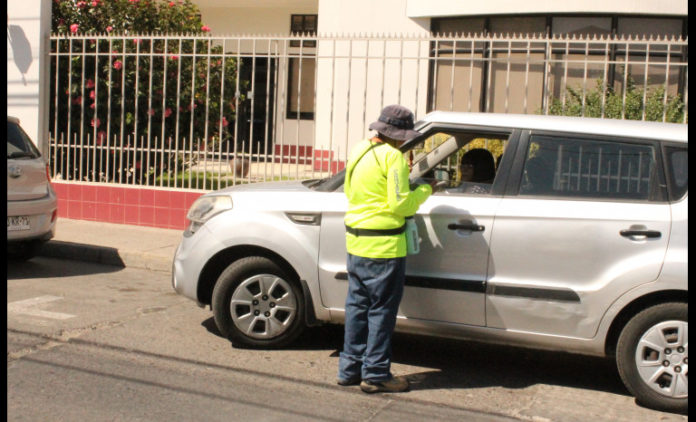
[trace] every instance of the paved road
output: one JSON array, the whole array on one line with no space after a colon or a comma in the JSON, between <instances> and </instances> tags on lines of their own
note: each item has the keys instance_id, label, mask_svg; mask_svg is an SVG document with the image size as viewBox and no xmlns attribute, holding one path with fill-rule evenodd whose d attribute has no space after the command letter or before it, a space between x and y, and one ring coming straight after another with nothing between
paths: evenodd
<instances>
[{"instance_id":1,"label":"paved road","mask_svg":"<svg viewBox=\"0 0 696 422\"><path fill-rule=\"evenodd\" d=\"M401 394L364 395L357 387L344 388L334 385L338 352L342 339L342 327L329 325L310 330L290 349L274 351L236 349L216 331L211 312L174 293L167 273L44 258L38 258L24 264L8 263L7 277L8 313L7 337L8 359L8 420L52 420L139 421L180 420L270 421L319 420L381 420L418 421L422 420L531 421L683 421L687 417L641 408L625 391L612 364L604 359L396 334L394 342L394 373L410 376L412 392Z\"/></svg>"}]
</instances>

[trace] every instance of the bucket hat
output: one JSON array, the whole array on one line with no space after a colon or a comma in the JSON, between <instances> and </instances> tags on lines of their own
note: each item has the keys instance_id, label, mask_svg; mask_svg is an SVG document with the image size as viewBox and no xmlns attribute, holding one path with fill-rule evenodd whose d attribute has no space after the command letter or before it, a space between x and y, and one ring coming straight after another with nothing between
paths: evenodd
<instances>
[{"instance_id":1,"label":"bucket hat","mask_svg":"<svg viewBox=\"0 0 696 422\"><path fill-rule=\"evenodd\" d=\"M378 120L370 124L369 129L377 132L395 140L404 141L411 139L421 134L420 132L413 130L414 126L414 114L407 108L400 105L389 105L382 110Z\"/></svg>"}]
</instances>

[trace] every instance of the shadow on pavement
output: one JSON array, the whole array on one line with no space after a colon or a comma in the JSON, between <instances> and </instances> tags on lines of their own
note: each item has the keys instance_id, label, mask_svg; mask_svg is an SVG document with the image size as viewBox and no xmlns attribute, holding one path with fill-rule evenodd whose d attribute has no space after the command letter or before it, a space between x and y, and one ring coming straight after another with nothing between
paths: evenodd
<instances>
[{"instance_id":1,"label":"shadow on pavement","mask_svg":"<svg viewBox=\"0 0 696 422\"><path fill-rule=\"evenodd\" d=\"M81 261L69 261L75 265L61 265L59 274L56 270L55 260L59 258L36 257L24 262L17 262L7 259L7 280L18 280L49 277L66 277L97 274L110 273L123 270L123 267L114 265L103 264Z\"/></svg>"},{"instance_id":2,"label":"shadow on pavement","mask_svg":"<svg viewBox=\"0 0 696 422\"><path fill-rule=\"evenodd\" d=\"M467 341L396 333L393 339L393 363L431 368L427 371L414 373L398 373L409 378L412 390L443 389L457 388L466 389L493 387L520 389L539 384L543 384L599 391L622 395L630 395L620 379L614 361L608 358L597 357ZM309 328L292 344L285 350L327 350L331 357L338 358L343 342L343 325L326 324L322 326ZM212 317L201 324L212 334L223 337L218 330Z\"/></svg>"},{"instance_id":3,"label":"shadow on pavement","mask_svg":"<svg viewBox=\"0 0 696 422\"><path fill-rule=\"evenodd\" d=\"M496 386L513 389L524 388L538 384L544 384L600 391L623 395L629 395L620 379L612 359L559 352L536 350L516 347L402 334L397 333L393 340L393 361L402 364L433 368L433 370L412 374L406 374L414 390L449 388L476 388Z\"/></svg>"}]
</instances>

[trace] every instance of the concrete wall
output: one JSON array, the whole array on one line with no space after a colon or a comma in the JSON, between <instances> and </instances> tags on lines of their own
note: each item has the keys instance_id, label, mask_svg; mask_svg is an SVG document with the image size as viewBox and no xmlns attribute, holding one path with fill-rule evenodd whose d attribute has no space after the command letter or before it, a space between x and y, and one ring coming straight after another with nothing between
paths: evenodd
<instances>
[{"instance_id":1,"label":"concrete wall","mask_svg":"<svg viewBox=\"0 0 696 422\"><path fill-rule=\"evenodd\" d=\"M48 112L49 44L51 9L51 0L9 0L7 7L8 18L7 55L7 113L19 118L23 128L37 145L45 153L48 143Z\"/></svg>"},{"instance_id":2,"label":"concrete wall","mask_svg":"<svg viewBox=\"0 0 696 422\"><path fill-rule=\"evenodd\" d=\"M211 33L217 36L246 34L251 35L281 35L288 36L290 32L290 15L295 14L317 14L317 8L304 5L297 7L274 8L254 7L243 7L205 8L200 6L202 21L211 28Z\"/></svg>"},{"instance_id":3,"label":"concrete wall","mask_svg":"<svg viewBox=\"0 0 696 422\"><path fill-rule=\"evenodd\" d=\"M335 43L329 40L320 41L318 51L317 99L316 128L317 149L331 150L335 158L344 161L353 144L373 133L367 127L378 118L381 108L390 104L399 103L413 110L418 118L425 115L427 97L428 65L428 42L419 41L418 37L428 35L430 30L430 18L411 19L406 14L406 0L385 0L377 2L369 0L356 0L349 2L326 0L319 0L319 33L326 35L352 35L354 40ZM371 41L361 40L361 35L383 35L393 40ZM414 39L402 41L401 34L407 34ZM382 61L385 50L388 58ZM401 56L414 59L400 59ZM333 60L332 56L342 57Z\"/></svg>"},{"instance_id":4,"label":"concrete wall","mask_svg":"<svg viewBox=\"0 0 696 422\"><path fill-rule=\"evenodd\" d=\"M547 0L529 0L521 2L514 2L507 0L468 1L454 0L404 0L406 4L406 15L412 18L477 15L509 14L552 13L601 13L634 14L665 15L688 15L688 0L616 0L612 1L598 0L567 1Z\"/></svg>"}]
</instances>

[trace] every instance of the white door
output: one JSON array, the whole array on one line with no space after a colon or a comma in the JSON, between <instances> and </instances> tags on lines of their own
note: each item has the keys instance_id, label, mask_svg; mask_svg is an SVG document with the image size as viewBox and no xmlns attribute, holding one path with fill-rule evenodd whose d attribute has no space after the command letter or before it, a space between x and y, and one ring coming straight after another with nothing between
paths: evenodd
<instances>
[{"instance_id":1,"label":"white door","mask_svg":"<svg viewBox=\"0 0 696 422\"><path fill-rule=\"evenodd\" d=\"M472 148L492 150L491 166L495 167L495 156L500 156L507 145L507 137L492 137L470 132L436 132L415 149L422 155L414 160L414 169L419 168L422 174L434 168L456 176L451 181L453 189L435 194L422 204L415 217L421 239L419 255L407 256L406 285L399 312L400 317L423 320L481 326L485 325L485 292L492 224L501 195L491 193L492 182L488 181L488 192L468 193L454 187L459 183L456 168L463 154ZM346 204L345 198L333 198L322 215L320 241L319 276L323 306L340 312L344 309L347 287L344 215Z\"/></svg>"},{"instance_id":2,"label":"white door","mask_svg":"<svg viewBox=\"0 0 696 422\"><path fill-rule=\"evenodd\" d=\"M499 206L492 235L486 310L488 326L513 330L583 338L593 338L604 312L617 297L634 287L655 280L659 274L666 250L670 228L670 208L662 193L662 184L655 143L620 143L568 136L539 136L531 135L518 195L505 196Z\"/></svg>"}]
</instances>

